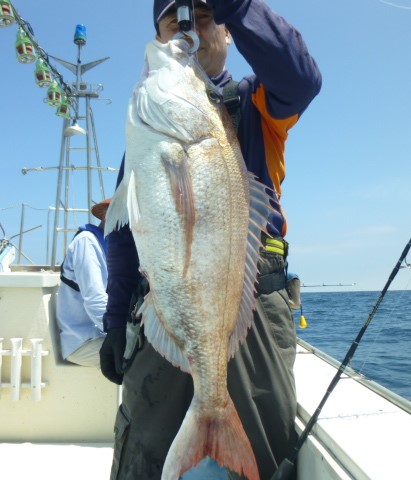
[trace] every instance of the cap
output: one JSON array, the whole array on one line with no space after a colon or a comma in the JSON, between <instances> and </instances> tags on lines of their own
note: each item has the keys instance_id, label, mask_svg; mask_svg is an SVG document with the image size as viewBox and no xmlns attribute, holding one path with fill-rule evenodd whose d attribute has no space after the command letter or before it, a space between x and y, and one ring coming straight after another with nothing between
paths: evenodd
<instances>
[{"instance_id":1,"label":"cap","mask_svg":"<svg viewBox=\"0 0 411 480\"><path fill-rule=\"evenodd\" d=\"M96 204L92 207L91 212L94 216L102 221L103 219L104 221L109 206L111 202L111 198L107 199L106 199L101 202Z\"/></svg>"},{"instance_id":2,"label":"cap","mask_svg":"<svg viewBox=\"0 0 411 480\"><path fill-rule=\"evenodd\" d=\"M158 29L158 24L159 20L163 17L166 12L175 2L175 0L154 0L153 13L154 24L156 28L157 31ZM205 3L206 3L206 0L200 0Z\"/></svg>"}]
</instances>

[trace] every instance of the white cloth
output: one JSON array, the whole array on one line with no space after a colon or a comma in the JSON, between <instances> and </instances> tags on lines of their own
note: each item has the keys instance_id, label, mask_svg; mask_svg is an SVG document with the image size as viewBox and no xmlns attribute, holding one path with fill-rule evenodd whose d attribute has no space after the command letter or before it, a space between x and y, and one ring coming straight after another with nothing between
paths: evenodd
<instances>
[{"instance_id":1,"label":"white cloth","mask_svg":"<svg viewBox=\"0 0 411 480\"><path fill-rule=\"evenodd\" d=\"M87 341L71 354L67 358L68 361L82 366L100 368L100 358L99 353L105 337L98 337L94 338Z\"/></svg>"},{"instance_id":2,"label":"white cloth","mask_svg":"<svg viewBox=\"0 0 411 480\"><path fill-rule=\"evenodd\" d=\"M11 271L10 266L10 264L14 261L16 252L15 247L11 245L7 245L0 255L0 272L7 272L7 273Z\"/></svg>"},{"instance_id":3,"label":"white cloth","mask_svg":"<svg viewBox=\"0 0 411 480\"><path fill-rule=\"evenodd\" d=\"M106 310L107 298L106 290L107 282L107 268L105 252L94 234L87 231L82 231L73 240L68 248L63 268L65 277L77 283L80 289L80 293L62 282L59 288L57 303L57 321L60 331L62 354L64 360L88 340L105 336L102 318Z\"/></svg>"}]
</instances>

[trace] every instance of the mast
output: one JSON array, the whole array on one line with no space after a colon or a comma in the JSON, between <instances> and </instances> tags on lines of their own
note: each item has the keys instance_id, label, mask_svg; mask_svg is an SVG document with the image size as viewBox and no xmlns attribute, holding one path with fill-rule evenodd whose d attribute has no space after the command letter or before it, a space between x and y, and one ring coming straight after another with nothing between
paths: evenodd
<instances>
[{"instance_id":1,"label":"mast","mask_svg":"<svg viewBox=\"0 0 411 480\"><path fill-rule=\"evenodd\" d=\"M96 87L83 81L83 74L108 59L107 57L86 64L82 64L82 50L86 43L87 39L85 26L80 24L76 26L74 41L78 48L77 63L75 64L50 55L55 60L72 72L76 78L71 87L76 105L74 118L70 126L69 119L64 117L62 133L55 208L55 213L51 259L51 268L56 270L57 240L58 233L64 233L64 254L68 245L67 233L73 230L68 227L68 215L72 212L82 212L86 210L69 207L70 198L69 193L70 189L69 172L78 168L69 163L71 149L71 138L76 135L85 135L86 145L83 149L86 153L87 187L87 203L88 223L93 223L91 212L93 192L92 176L93 170L97 169L99 176L99 183L102 200L105 198L102 170L91 104L91 99L99 99L99 93L104 87L100 84ZM59 227L60 213L61 207L64 214L64 228ZM97 166L93 166L92 155L94 151ZM83 103L84 115L80 115L79 110ZM85 120L85 128L81 127L78 123ZM64 200L63 197L63 182L64 184Z\"/></svg>"},{"instance_id":2,"label":"mast","mask_svg":"<svg viewBox=\"0 0 411 480\"><path fill-rule=\"evenodd\" d=\"M21 173L26 174L31 171L40 171L54 169L58 170L56 198L54 210L54 222L52 246L50 265L52 270L56 270L56 264L58 237L58 233L64 233L64 244L63 255L65 255L68 244L68 232L76 232L78 225L73 228L69 228L69 214L79 212L88 214L88 223L93 223L91 212L93 204L93 172L98 171L99 190L102 200L105 196L102 171L116 171L117 169L107 167L102 169L98 146L91 101L99 98L99 94L103 89L103 84L93 85L86 83L83 79L84 73L110 58L106 57L84 64L82 60L82 51L87 42L86 27L81 24L76 26L73 43L77 46L77 63L72 63L50 55L41 47L34 36L34 32L30 24L22 18L10 0L0 0L0 27L7 27L16 24L18 28L16 44L17 60L24 65L36 62L35 78L37 86L48 89L44 102L57 109L56 114L63 118L59 162L58 166L50 167L23 168ZM81 190L87 193L86 208L70 208L70 172L81 170L87 170L87 187ZM57 69L50 62L51 57L74 74L75 80L71 83L67 83ZM70 162L70 156L73 150L78 150L86 152L86 162L76 166ZM77 135L84 138L84 146L76 148L71 145L72 138ZM20 253L22 246L22 239L24 231L24 207L20 231ZM60 211L63 211L63 227L60 227ZM49 255L49 230L47 236L47 258ZM48 208L53 211L53 206ZM83 126L78 125L83 122Z\"/></svg>"}]
</instances>

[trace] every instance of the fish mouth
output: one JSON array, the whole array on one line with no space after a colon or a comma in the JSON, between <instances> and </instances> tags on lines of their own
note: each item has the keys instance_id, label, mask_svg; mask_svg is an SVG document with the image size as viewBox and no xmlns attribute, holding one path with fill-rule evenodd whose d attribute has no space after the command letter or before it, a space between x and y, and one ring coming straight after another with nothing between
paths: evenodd
<instances>
[{"instance_id":1,"label":"fish mouth","mask_svg":"<svg viewBox=\"0 0 411 480\"><path fill-rule=\"evenodd\" d=\"M160 40L156 39L152 40L148 45L152 44L151 45L161 50L165 50L166 49L174 46L180 49L185 52L188 52L192 45L190 45L190 38L188 37L183 37L179 38L173 37L167 42L161 42Z\"/></svg>"}]
</instances>

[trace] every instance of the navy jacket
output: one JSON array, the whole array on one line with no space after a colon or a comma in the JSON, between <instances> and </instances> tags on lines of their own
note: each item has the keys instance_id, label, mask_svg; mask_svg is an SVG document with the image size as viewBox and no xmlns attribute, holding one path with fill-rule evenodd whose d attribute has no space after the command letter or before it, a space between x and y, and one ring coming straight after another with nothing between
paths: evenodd
<instances>
[{"instance_id":1,"label":"navy jacket","mask_svg":"<svg viewBox=\"0 0 411 480\"><path fill-rule=\"evenodd\" d=\"M241 102L241 120L238 131L238 135L247 169L254 173L262 182L275 191L273 203L274 211L269 220L269 230L273 235L285 236L287 229L286 219L280 204L281 184L285 176L285 144L289 130L298 120L311 101L319 92L321 85L321 75L300 34L281 17L274 12L261 0L208 0L207 2L213 9L216 23L225 24L229 30L238 49L253 69L254 74L240 80L239 91ZM140 278L138 257L131 232L127 226L108 235L108 302L104 322L105 329L124 326L127 318L131 295ZM215 85L222 89L231 79L229 72L225 71L220 75L212 79ZM119 182L122 177L123 167L119 175Z\"/></svg>"}]
</instances>

